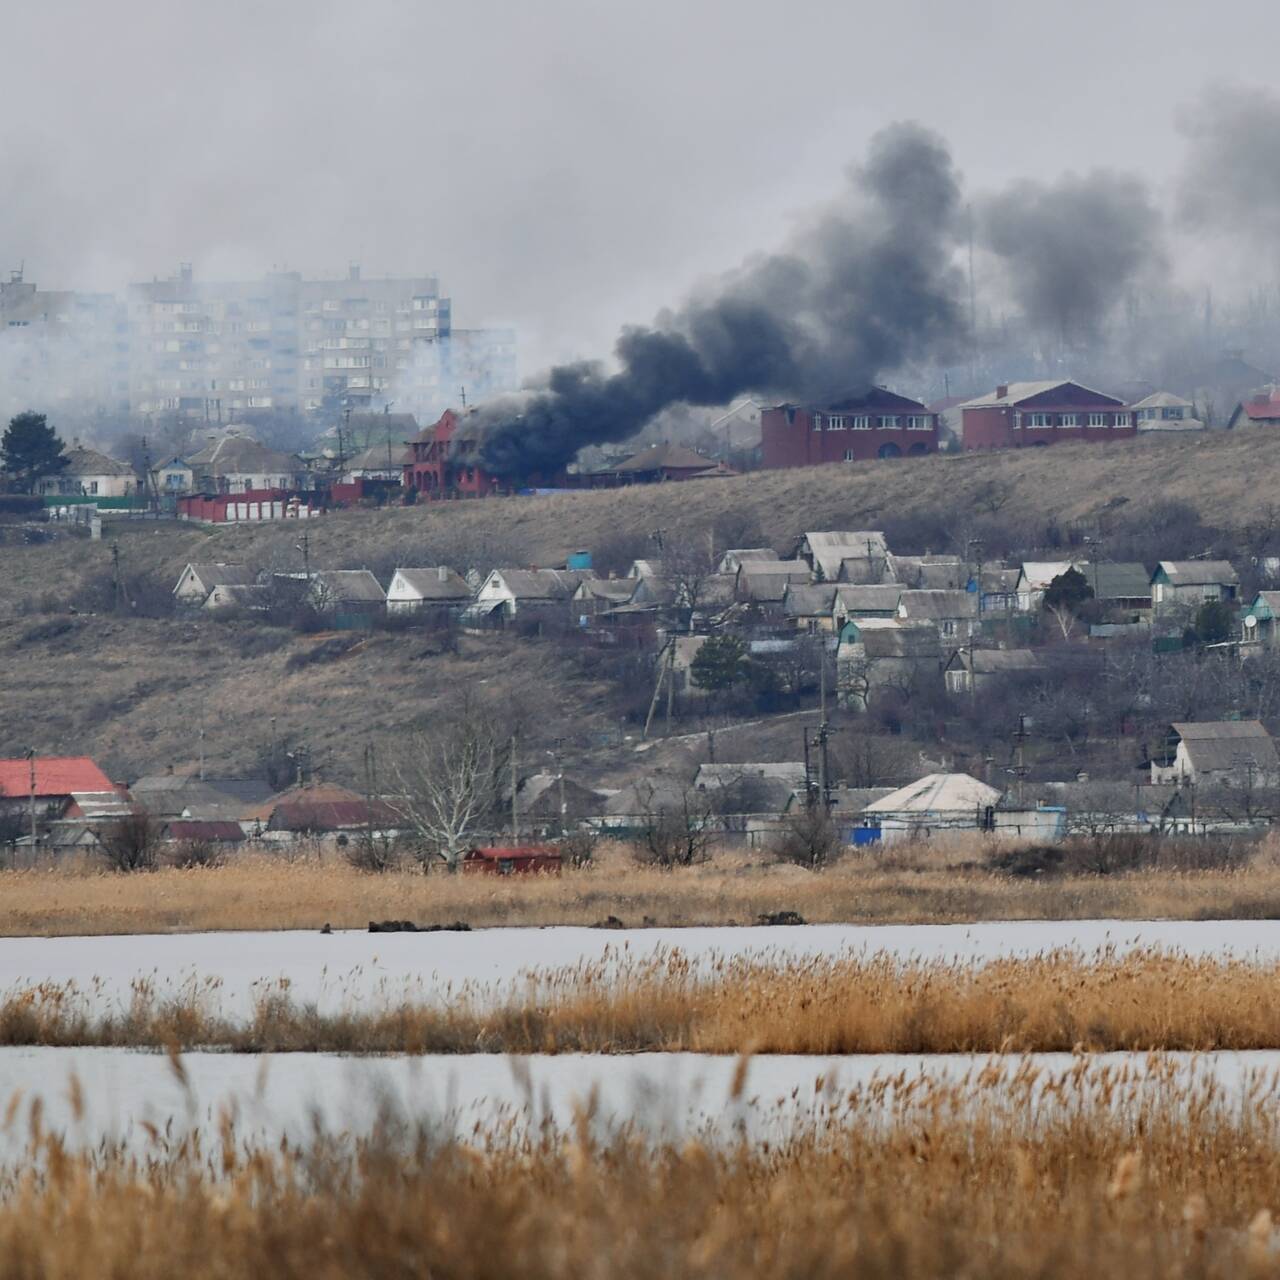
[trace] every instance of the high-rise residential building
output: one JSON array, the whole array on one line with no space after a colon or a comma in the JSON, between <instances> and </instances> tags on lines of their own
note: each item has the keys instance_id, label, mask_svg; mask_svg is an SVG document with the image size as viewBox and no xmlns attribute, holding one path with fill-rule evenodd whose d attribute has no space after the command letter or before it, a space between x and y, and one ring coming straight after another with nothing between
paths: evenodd
<instances>
[{"instance_id":1,"label":"high-rise residential building","mask_svg":"<svg viewBox=\"0 0 1280 1280\"><path fill-rule=\"evenodd\" d=\"M49 413L72 413L80 416L127 411L129 400L129 332L123 305L110 294L41 290L18 269L0 284L0 412L6 417L26 409Z\"/></svg>"},{"instance_id":2,"label":"high-rise residential building","mask_svg":"<svg viewBox=\"0 0 1280 1280\"><path fill-rule=\"evenodd\" d=\"M388 397L397 373L411 367L415 344L434 342L451 332L450 299L440 297L435 276L365 279L355 265L342 280L304 280L299 272L273 272L257 282L216 283L196 280L186 264L171 279L130 286L128 308L132 354L129 392L135 413L179 412L213 421L229 420L244 412L279 409L315 412L327 408L363 407Z\"/></svg>"},{"instance_id":3,"label":"high-rise residential building","mask_svg":"<svg viewBox=\"0 0 1280 1280\"><path fill-rule=\"evenodd\" d=\"M475 405L500 394L517 390L518 384L515 329L453 329L435 339L415 342L406 365L398 352L397 369L392 396L397 408L415 414L420 422L433 421L450 407Z\"/></svg>"}]
</instances>

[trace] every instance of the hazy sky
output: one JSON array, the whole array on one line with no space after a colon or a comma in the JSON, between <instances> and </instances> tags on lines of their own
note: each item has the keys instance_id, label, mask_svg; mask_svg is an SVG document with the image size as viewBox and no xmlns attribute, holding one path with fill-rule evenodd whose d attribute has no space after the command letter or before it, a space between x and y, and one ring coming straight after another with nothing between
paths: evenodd
<instances>
[{"instance_id":1,"label":"hazy sky","mask_svg":"<svg viewBox=\"0 0 1280 1280\"><path fill-rule=\"evenodd\" d=\"M1136 171L1164 191L1184 161L1176 111L1211 85L1266 83L1248 67L1280 34L1275 0L1050 0L892 0L878 4L824 0L647 0L645 4L571 0L362 0L359 4L319 1L47 0L6 8L0 268L19 265L44 287L112 287L193 261L198 275L256 275L274 266L339 274L355 259L370 273L435 270L454 299L456 325L517 324L524 371L545 360L606 353L620 322L648 319L698 278L779 243L799 213L841 187L843 169L886 122L911 118L944 132L972 190L1102 165Z\"/></svg>"}]
</instances>

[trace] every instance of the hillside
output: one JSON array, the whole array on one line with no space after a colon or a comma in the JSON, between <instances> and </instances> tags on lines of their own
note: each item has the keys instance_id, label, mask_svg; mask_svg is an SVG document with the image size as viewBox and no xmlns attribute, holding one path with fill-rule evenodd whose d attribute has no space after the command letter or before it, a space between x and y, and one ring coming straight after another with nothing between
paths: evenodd
<instances>
[{"instance_id":1,"label":"hillside","mask_svg":"<svg viewBox=\"0 0 1280 1280\"><path fill-rule=\"evenodd\" d=\"M0 549L0 755L36 749L92 753L115 772L139 772L197 758L202 715L205 751L211 769L246 770L272 741L306 739L330 773L358 780L365 743L385 741L397 725L428 720L441 699L462 688L489 688L537 726L538 752L558 737L578 766L600 779L636 760L629 746L609 751L591 745L618 731L629 690L599 683L575 657L551 643L465 637L458 654L438 654L421 634L379 632L327 661L306 661L326 640L250 623L109 614L112 541L118 543L123 573L163 598L188 560L223 560L298 569L303 525L203 528L182 525L116 522L100 544L75 540ZM335 514L306 524L312 568L370 566L387 579L395 564L547 564L582 546L615 563L652 552L651 531L711 524L719 546L762 539L785 551L803 529L884 526L956 529L972 512L1032 531L1122 512L1125 520L1175 498L1222 528L1274 523L1272 494L1280 480L1280 443L1258 432L1184 440L1139 441L1112 447L1083 446L762 473L732 479L608 491ZM797 730L779 725L787 742Z\"/></svg>"}]
</instances>

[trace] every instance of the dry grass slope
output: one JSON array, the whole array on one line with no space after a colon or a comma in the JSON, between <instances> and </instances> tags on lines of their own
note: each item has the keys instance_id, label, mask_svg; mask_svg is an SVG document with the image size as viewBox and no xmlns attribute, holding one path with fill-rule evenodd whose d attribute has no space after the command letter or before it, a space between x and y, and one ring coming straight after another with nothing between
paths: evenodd
<instances>
[{"instance_id":1,"label":"dry grass slope","mask_svg":"<svg viewBox=\"0 0 1280 1280\"><path fill-rule=\"evenodd\" d=\"M957 1085L888 1080L843 1098L821 1099L816 1127L772 1147L690 1141L676 1145L599 1132L586 1108L573 1128L527 1138L480 1132L463 1141L435 1138L431 1129L390 1115L374 1137L355 1142L322 1134L284 1150L244 1147L229 1115L214 1143L156 1134L150 1148L134 1156L109 1146L88 1155L70 1153L41 1123L39 1108L10 1104L9 1122L27 1124L28 1158L0 1175L0 1251L6 1274L17 1276L246 1277L520 1276L549 1280L589 1275L648 1280L679 1276L780 1280L855 1276L902 1280L972 1275L1027 1280L1204 1280L1273 1275L1280 1259L1272 1213L1280 1172L1280 1132L1274 1087L1253 1089L1237 1109L1195 1082L1141 1088L1083 1060L1051 1078L1024 1064Z\"/></svg>"}]
</instances>

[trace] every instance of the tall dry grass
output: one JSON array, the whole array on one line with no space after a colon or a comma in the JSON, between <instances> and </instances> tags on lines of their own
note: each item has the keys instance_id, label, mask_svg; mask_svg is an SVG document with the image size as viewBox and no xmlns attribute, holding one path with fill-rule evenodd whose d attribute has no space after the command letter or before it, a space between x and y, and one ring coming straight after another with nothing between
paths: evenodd
<instances>
[{"instance_id":1,"label":"tall dry grass","mask_svg":"<svg viewBox=\"0 0 1280 1280\"><path fill-rule=\"evenodd\" d=\"M1123 955L1108 951L1085 957L1069 952L991 962L907 961L886 953L798 960L723 958L696 964L675 951L638 962L618 954L570 968L528 975L513 987L461 986L430 1000L368 1001L325 1012L292 998L284 984L258 992L251 1016L240 1020L222 1014L213 982L168 994L139 979L125 1007L101 1009L76 987L48 984L10 991L0 998L0 1045L222 1048L241 1052L506 1053L760 1052L803 1055L1280 1049L1280 961L1261 963L1145 951Z\"/></svg>"},{"instance_id":2,"label":"tall dry grass","mask_svg":"<svg viewBox=\"0 0 1280 1280\"><path fill-rule=\"evenodd\" d=\"M376 875L355 871L339 859L290 861L267 855L237 855L221 868L165 869L133 877L107 873L89 860L0 873L0 935L79 935L273 929L364 928L371 919L408 919L421 923L462 920L475 927L597 924L612 915L630 927L747 924L778 910L796 910L807 922L932 923L990 919L1169 918L1280 918L1280 862L1268 844L1246 868L1216 871L1148 871L1114 875L1069 875L1042 880L997 875L978 864L991 850L976 840L846 859L822 873L725 856L703 866L666 871L637 867L619 850L608 851L598 867L554 877L493 877L399 872Z\"/></svg>"},{"instance_id":3,"label":"tall dry grass","mask_svg":"<svg viewBox=\"0 0 1280 1280\"><path fill-rule=\"evenodd\" d=\"M709 1139L654 1143L627 1132L602 1132L587 1103L568 1130L476 1132L461 1140L391 1115L359 1141L318 1133L300 1145L246 1148L227 1114L216 1141L156 1132L142 1151L105 1146L77 1155L44 1128L38 1108L26 1112L27 1157L0 1173L0 1274L26 1277L367 1277L405 1276L666 1279L670 1277L843 1277L1152 1280L1274 1275L1280 1262L1275 1218L1280 1177L1280 1115L1274 1086L1248 1089L1242 1102L1229 1106L1207 1086L1173 1078L1154 1089L1090 1067L1082 1058L1074 1069L1048 1079L1026 1064L956 1084L889 1080L830 1102L815 1124L771 1145Z\"/></svg>"}]
</instances>

